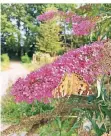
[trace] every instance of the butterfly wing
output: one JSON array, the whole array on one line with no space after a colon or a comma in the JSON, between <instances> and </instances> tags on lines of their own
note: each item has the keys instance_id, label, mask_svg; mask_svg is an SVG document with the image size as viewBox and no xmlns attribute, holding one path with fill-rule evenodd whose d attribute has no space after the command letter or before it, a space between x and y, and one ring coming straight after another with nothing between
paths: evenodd
<instances>
[{"instance_id":1,"label":"butterfly wing","mask_svg":"<svg viewBox=\"0 0 111 136\"><path fill-rule=\"evenodd\" d=\"M59 86L55 88L53 92L52 91L53 96L58 98L59 97L64 96L65 90L66 92L68 85L67 87L68 82L68 78L67 74L65 74L62 79L59 85L57 85Z\"/></svg>"},{"instance_id":2,"label":"butterfly wing","mask_svg":"<svg viewBox=\"0 0 111 136\"><path fill-rule=\"evenodd\" d=\"M67 96L76 95L86 95L84 96L92 94L92 92L89 88L89 86L83 79L79 74L74 73L70 74L66 73L62 79L59 85L55 90L54 88L53 95L55 98Z\"/></svg>"}]
</instances>

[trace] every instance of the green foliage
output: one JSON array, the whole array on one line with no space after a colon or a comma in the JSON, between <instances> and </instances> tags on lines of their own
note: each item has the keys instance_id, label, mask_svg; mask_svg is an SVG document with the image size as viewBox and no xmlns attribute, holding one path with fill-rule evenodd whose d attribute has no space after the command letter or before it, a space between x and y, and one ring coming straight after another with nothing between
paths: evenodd
<instances>
[{"instance_id":1,"label":"green foliage","mask_svg":"<svg viewBox=\"0 0 111 136\"><path fill-rule=\"evenodd\" d=\"M77 134L76 130L79 126L77 122L76 124L76 120L75 122L71 124L71 121L72 123L73 119L67 119L67 118L65 119L57 117L55 120L50 123L50 122L46 125L41 127L38 131L38 132L40 135L41 136L77 136Z\"/></svg>"},{"instance_id":2,"label":"green foliage","mask_svg":"<svg viewBox=\"0 0 111 136\"><path fill-rule=\"evenodd\" d=\"M66 112L66 116L58 116L53 120L50 121L45 125L41 127L37 131L40 135L41 136L74 136L78 136L78 129L83 129L83 125L85 121L86 120L90 120L90 121L92 124L92 128L90 132L92 134L94 134L94 136L100 136L106 132L110 131L111 129L111 98L109 97L109 93L107 92L105 96L105 100L102 99L102 97L97 98L95 97L89 101L89 97L80 96L68 97L70 98L66 99L65 104L68 104L69 111L64 111ZM21 103L15 103L12 97L8 96L7 98L6 96L2 103L2 121L6 122L15 123L19 123L20 119L25 117L34 115L47 111L51 112L54 108L54 102L56 103L57 102L61 100L56 100L52 102L51 104L47 104L47 105L36 101L32 104L28 104L23 102ZM72 107L72 105L79 105L76 107ZM80 104L84 105L81 107L79 107ZM93 108L86 108L90 106ZM106 81L103 83L106 84ZM91 106L92 104L93 106L93 107ZM71 106L72 108L69 107Z\"/></svg>"},{"instance_id":3,"label":"green foliage","mask_svg":"<svg viewBox=\"0 0 111 136\"><path fill-rule=\"evenodd\" d=\"M56 136L74 136L72 135L78 136L78 129L83 129L83 125L85 121L85 120L89 120L92 124L92 127L90 132L91 136L101 136L106 132L107 132L111 131L111 99L109 93L111 94L111 90L109 92L107 89L107 91L104 97L106 98L103 100L102 96L98 98L94 96L92 96L84 98L83 96L77 97L78 96L72 97L71 97L67 100L68 106L72 105L77 103L78 107L76 108L72 108L71 112L67 115L67 118L62 117L58 117L52 122L40 128L39 132L41 136L47 136L48 134ZM107 86L106 82L108 77L106 77L106 80L102 81L102 84L104 84L104 87L103 85L101 86L102 88L101 90ZM85 103L89 105L89 106L93 104L93 105L95 108L88 109L85 105ZM85 107L79 107L79 104L81 104ZM73 118L73 114L77 116L77 118ZM101 93L103 93L102 91ZM71 116L72 118L70 118Z\"/></svg>"},{"instance_id":4,"label":"green foliage","mask_svg":"<svg viewBox=\"0 0 111 136\"><path fill-rule=\"evenodd\" d=\"M65 12L70 11L74 11L77 6L76 4L54 4L55 7L59 10L61 10Z\"/></svg>"},{"instance_id":5,"label":"green foliage","mask_svg":"<svg viewBox=\"0 0 111 136\"><path fill-rule=\"evenodd\" d=\"M1 62L5 62L9 63L10 60L8 54L2 54L1 57Z\"/></svg>"},{"instance_id":6,"label":"green foliage","mask_svg":"<svg viewBox=\"0 0 111 136\"><path fill-rule=\"evenodd\" d=\"M53 20L49 21L45 23L40 24L40 28L39 32L40 36L38 37L37 38L37 47L39 47L39 49L43 51L48 52L52 55L56 54L61 48L60 35L59 37L60 28L55 21L56 20Z\"/></svg>"},{"instance_id":7,"label":"green foliage","mask_svg":"<svg viewBox=\"0 0 111 136\"><path fill-rule=\"evenodd\" d=\"M1 36L2 46L1 51L4 53L8 52L10 56L15 56L15 53L19 58L21 55L22 50L24 51L22 52L31 52L30 45L35 45L36 43L36 37L38 33L37 34L38 29L38 25L39 25L36 19L36 16L40 14L45 6L46 5L40 4L36 4L38 5L32 4L2 4L1 7ZM24 33L24 35L22 34L21 33L21 26ZM23 47L21 51L21 44Z\"/></svg>"},{"instance_id":8,"label":"green foliage","mask_svg":"<svg viewBox=\"0 0 111 136\"><path fill-rule=\"evenodd\" d=\"M98 36L101 36L101 39L106 37L107 38L111 38L111 31L110 33L111 25L111 18L109 18L111 15L110 11L111 9L111 4L86 4L82 5L91 8L82 8L79 6L83 4L76 5L74 4L1 4L1 38L2 46L1 50L3 54L4 53L8 52L9 56L14 56L15 54L20 57L23 51L24 52L31 52L32 54L38 49L43 50L47 52L48 51L53 54L59 52L60 48L60 40L57 38L58 34L58 28L54 30L54 27L52 30L52 24L49 23L50 27L44 24L43 26L44 26L42 30L40 30L42 26L39 23L36 19L36 17L48 9L52 9L52 8L66 12L68 11L72 11L82 16L87 16L92 17L99 16L102 18L98 25L96 29L97 32L93 32L91 35L83 37L77 37L77 36L72 39L70 35L66 35L65 37L65 41L69 40L69 44L72 40L73 44L73 47L76 48L86 43L92 42L97 40ZM25 32L23 36L21 33L21 26L24 32ZM31 44L34 48L37 44L37 48L35 48L31 49ZM40 41L36 41L36 37L38 40L40 37ZM46 42L44 46L44 42L40 42L43 40ZM50 35L46 37L45 34ZM62 28L62 31L64 31L64 28ZM23 48L20 48L22 44ZM54 46L54 51L52 52L53 48ZM48 34L49 32L47 31L52 31ZM55 37L55 40L53 38L51 37ZM61 34L58 36L62 36ZM103 18L106 17L106 19ZM52 33L55 32L55 34ZM49 42L46 41L50 40L49 41ZM54 44L53 41L53 39L54 40Z\"/></svg>"},{"instance_id":9,"label":"green foliage","mask_svg":"<svg viewBox=\"0 0 111 136\"><path fill-rule=\"evenodd\" d=\"M61 48L57 53L57 55L63 55L65 53L65 49L63 48Z\"/></svg>"},{"instance_id":10,"label":"green foliage","mask_svg":"<svg viewBox=\"0 0 111 136\"><path fill-rule=\"evenodd\" d=\"M23 63L30 63L31 61L26 52L25 55L21 57L22 64Z\"/></svg>"},{"instance_id":11,"label":"green foliage","mask_svg":"<svg viewBox=\"0 0 111 136\"><path fill-rule=\"evenodd\" d=\"M1 115L2 115L1 118L2 121L10 124L10 123L14 124L12 123L19 123L21 119L26 117L34 115L45 112L46 111L52 110L53 108L53 107L49 105L51 104L44 104L37 101L33 102L35 103L29 104L25 102L19 103L15 103L15 101L12 96L9 95L9 94L3 97L5 98L2 99L1 106L2 104Z\"/></svg>"},{"instance_id":12,"label":"green foliage","mask_svg":"<svg viewBox=\"0 0 111 136\"><path fill-rule=\"evenodd\" d=\"M1 70L5 70L9 68L10 63L10 59L8 55L9 54L2 54L1 56L0 54L1 64Z\"/></svg>"},{"instance_id":13,"label":"green foliage","mask_svg":"<svg viewBox=\"0 0 111 136\"><path fill-rule=\"evenodd\" d=\"M95 36L96 34L96 39L95 39L96 41L99 35L101 39L106 38L111 38L111 30L110 32L111 28L111 11L110 13L111 8L111 4L86 4L84 5L79 7L76 11L77 14L84 15L91 17L95 17L99 16L100 18L100 20L95 22L97 23L96 31L93 33L92 38L95 38L94 34ZM91 37L91 36L92 35L88 36Z\"/></svg>"}]
</instances>

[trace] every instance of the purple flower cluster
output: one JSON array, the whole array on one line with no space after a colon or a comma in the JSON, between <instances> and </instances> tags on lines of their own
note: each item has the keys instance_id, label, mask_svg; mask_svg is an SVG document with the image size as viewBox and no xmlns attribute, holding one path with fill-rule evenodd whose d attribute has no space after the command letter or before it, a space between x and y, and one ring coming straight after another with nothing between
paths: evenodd
<instances>
[{"instance_id":1,"label":"purple flower cluster","mask_svg":"<svg viewBox=\"0 0 111 136\"><path fill-rule=\"evenodd\" d=\"M47 21L52 19L56 16L59 16L60 18L64 18L67 23L71 23L72 25L73 34L79 36L83 35L87 35L90 34L91 30L95 28L96 23L91 21L91 20L86 17L84 17L77 15L72 12L66 12L66 13L62 11L48 11L50 12L46 12L38 16L37 19L40 21Z\"/></svg>"},{"instance_id":2,"label":"purple flower cluster","mask_svg":"<svg viewBox=\"0 0 111 136\"><path fill-rule=\"evenodd\" d=\"M84 20L84 21L79 22L81 23L73 24L73 34L80 36L82 35L86 35L90 34L91 30L93 30L95 27L95 23L88 20Z\"/></svg>"},{"instance_id":3,"label":"purple flower cluster","mask_svg":"<svg viewBox=\"0 0 111 136\"><path fill-rule=\"evenodd\" d=\"M26 78L19 78L15 83L12 88L12 94L17 102L25 101L29 103L31 103L36 99L39 101L43 101L46 103L50 101L48 101L49 99L47 98L53 98L52 92L59 84L65 72L71 73L74 72L80 74L88 84L92 84L99 74L103 73L102 72L101 68L98 63L100 58L102 57L101 51L103 46L103 43L101 42L95 42L89 45L86 45L74 50L72 50L66 53L51 64L46 65L41 68L40 69L30 73Z\"/></svg>"},{"instance_id":4,"label":"purple flower cluster","mask_svg":"<svg viewBox=\"0 0 111 136\"><path fill-rule=\"evenodd\" d=\"M66 22L68 23L72 22L70 23L78 23L82 21L86 20L86 18L75 14L76 15L72 14L74 15L66 18Z\"/></svg>"},{"instance_id":5,"label":"purple flower cluster","mask_svg":"<svg viewBox=\"0 0 111 136\"><path fill-rule=\"evenodd\" d=\"M57 16L59 16L61 18L71 18L72 17L74 13L72 12L56 11L51 10L51 11L46 12L38 16L37 15L37 20L42 21L47 21L52 19Z\"/></svg>"},{"instance_id":6,"label":"purple flower cluster","mask_svg":"<svg viewBox=\"0 0 111 136\"><path fill-rule=\"evenodd\" d=\"M37 15L37 20L42 21L47 21L53 19L56 13L57 12L52 10L47 12L46 12L38 16Z\"/></svg>"}]
</instances>

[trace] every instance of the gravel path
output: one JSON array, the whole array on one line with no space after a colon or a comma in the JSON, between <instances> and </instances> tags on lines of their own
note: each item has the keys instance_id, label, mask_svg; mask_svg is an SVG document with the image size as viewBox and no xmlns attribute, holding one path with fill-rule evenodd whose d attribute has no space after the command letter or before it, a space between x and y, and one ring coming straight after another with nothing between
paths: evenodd
<instances>
[{"instance_id":1,"label":"gravel path","mask_svg":"<svg viewBox=\"0 0 111 136\"><path fill-rule=\"evenodd\" d=\"M11 61L9 70L0 72L0 76L1 80L0 78L1 82L0 81L1 85L0 96L2 96L6 93L6 89L8 88L9 83L11 83L15 82L18 77L22 77L27 75L29 72L29 71L24 68L20 62L12 62Z\"/></svg>"},{"instance_id":2,"label":"gravel path","mask_svg":"<svg viewBox=\"0 0 111 136\"><path fill-rule=\"evenodd\" d=\"M20 62L10 62L10 68L6 71L4 71L0 72L0 89L1 87L0 92L0 97L2 98L6 93L6 89L8 88L9 84L10 83L11 83L15 82L17 78L25 76L30 72L24 68ZM11 125L7 124L2 124L1 122L0 131L1 131L5 129ZM25 133L21 133L20 136L25 136ZM12 134L14 135L10 135L13 136L18 136L18 134Z\"/></svg>"}]
</instances>

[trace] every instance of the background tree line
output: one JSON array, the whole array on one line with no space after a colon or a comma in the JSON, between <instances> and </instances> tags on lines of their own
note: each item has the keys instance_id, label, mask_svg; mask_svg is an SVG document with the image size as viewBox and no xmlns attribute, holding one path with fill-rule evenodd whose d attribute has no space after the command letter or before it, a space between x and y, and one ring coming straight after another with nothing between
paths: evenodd
<instances>
[{"instance_id":1,"label":"background tree line","mask_svg":"<svg viewBox=\"0 0 111 136\"><path fill-rule=\"evenodd\" d=\"M111 19L109 18L106 19L98 24L97 31L91 35L86 36L78 37L74 35L71 38L70 34L62 34L63 28L62 29L58 28L53 23L53 29L51 28L52 24L49 23L43 24L41 26L40 22L37 21L36 17L46 11L51 9L55 9L60 10L65 12L69 11L73 11L75 14L86 16L84 15L91 16L111 16L111 11L110 13L111 8L111 4L88 4L84 5L80 4L81 5L69 4L2 4L1 7L1 50L2 54L4 53L8 53L8 54L11 59L16 58L20 59L19 58L26 53L27 53L29 57L32 57L32 55L35 51L39 51L41 50L44 52L51 51L61 53L62 51L62 47L67 47L71 48L71 41L72 43L72 47L75 48L79 47L79 46L89 42L96 41L98 36L103 36L100 38L111 38ZM43 49L41 49L40 43L42 46L42 44L46 47ZM45 35L49 35L49 37L47 36L45 40ZM59 39L60 37L60 43L57 42ZM48 44L48 42L52 43L53 44ZM58 45L60 44L60 48ZM59 36L58 34L59 31Z\"/></svg>"}]
</instances>

